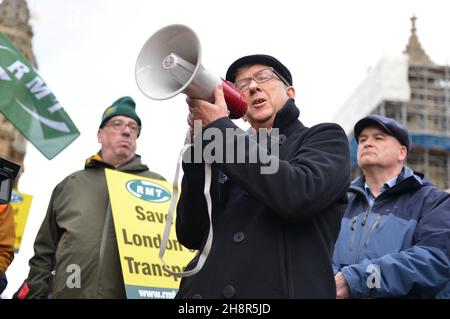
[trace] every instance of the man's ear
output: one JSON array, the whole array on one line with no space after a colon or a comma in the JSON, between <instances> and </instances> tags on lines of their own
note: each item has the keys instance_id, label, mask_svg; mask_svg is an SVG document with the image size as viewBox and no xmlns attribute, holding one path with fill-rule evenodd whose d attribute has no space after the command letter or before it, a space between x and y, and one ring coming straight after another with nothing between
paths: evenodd
<instances>
[{"instance_id":1,"label":"man's ear","mask_svg":"<svg viewBox=\"0 0 450 319\"><path fill-rule=\"evenodd\" d=\"M293 86L288 86L287 89L287 95L291 98L295 98L295 90Z\"/></svg>"},{"instance_id":2,"label":"man's ear","mask_svg":"<svg viewBox=\"0 0 450 319\"><path fill-rule=\"evenodd\" d=\"M402 161L404 161L406 158L408 154L408 150L407 150L406 146L402 145L401 147L401 151L399 155L399 159Z\"/></svg>"},{"instance_id":3,"label":"man's ear","mask_svg":"<svg viewBox=\"0 0 450 319\"><path fill-rule=\"evenodd\" d=\"M98 143L100 143L101 145L102 141L102 130L103 129L99 128L97 134Z\"/></svg>"}]
</instances>

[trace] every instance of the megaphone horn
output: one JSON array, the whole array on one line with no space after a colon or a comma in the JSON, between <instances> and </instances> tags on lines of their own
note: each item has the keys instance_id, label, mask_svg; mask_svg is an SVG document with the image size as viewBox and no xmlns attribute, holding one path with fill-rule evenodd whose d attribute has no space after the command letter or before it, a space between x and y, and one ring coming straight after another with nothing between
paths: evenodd
<instances>
[{"instance_id":1,"label":"megaphone horn","mask_svg":"<svg viewBox=\"0 0 450 319\"><path fill-rule=\"evenodd\" d=\"M247 103L243 94L228 82L208 72L201 64L201 47L199 39L193 30L184 25L176 24L164 27L153 34L146 42L142 48L137 59L135 70L136 81L139 88L147 97L157 100L163 100L171 98L182 92L192 98L198 98L214 102L214 87L221 81L223 86L224 96L230 112L229 118L236 119L242 117L247 111Z\"/></svg>"}]
</instances>

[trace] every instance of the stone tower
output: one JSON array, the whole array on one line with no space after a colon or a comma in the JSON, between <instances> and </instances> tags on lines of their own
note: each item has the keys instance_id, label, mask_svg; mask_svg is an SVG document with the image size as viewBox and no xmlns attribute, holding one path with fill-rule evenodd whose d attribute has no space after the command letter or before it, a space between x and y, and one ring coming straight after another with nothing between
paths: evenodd
<instances>
[{"instance_id":1,"label":"stone tower","mask_svg":"<svg viewBox=\"0 0 450 319\"><path fill-rule=\"evenodd\" d=\"M409 55L409 64L414 65L435 65L428 56L425 51L422 47L419 41L418 37L416 33L417 29L416 28L416 22L417 18L414 14L410 19L412 24L411 33L408 43L405 50L403 52Z\"/></svg>"},{"instance_id":2,"label":"stone tower","mask_svg":"<svg viewBox=\"0 0 450 319\"><path fill-rule=\"evenodd\" d=\"M29 22L30 15L26 0L0 0L0 31L7 35L10 39L28 60L36 67L36 61L32 51L31 41L33 34ZM17 188L20 176L24 169L23 164L26 151L26 140L4 116L0 113L0 156L19 164L22 168L15 182L14 187Z\"/></svg>"},{"instance_id":3,"label":"stone tower","mask_svg":"<svg viewBox=\"0 0 450 319\"><path fill-rule=\"evenodd\" d=\"M352 134L353 127L359 119L369 114L380 114L394 119L408 126L413 145L405 163L414 170L423 173L439 188L450 190L450 67L446 65L438 65L429 57L419 41L416 24L416 16L411 17L411 32L406 47L401 56L383 57L377 65L336 114L334 121L343 125L349 135L351 161L352 165L352 177L362 174L357 165L357 144ZM436 34L440 36L439 29Z\"/></svg>"}]
</instances>

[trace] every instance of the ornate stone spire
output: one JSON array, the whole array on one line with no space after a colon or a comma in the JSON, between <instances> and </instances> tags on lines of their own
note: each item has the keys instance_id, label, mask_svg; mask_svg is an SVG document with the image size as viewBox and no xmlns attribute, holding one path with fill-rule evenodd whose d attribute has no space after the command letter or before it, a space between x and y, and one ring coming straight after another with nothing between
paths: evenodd
<instances>
[{"instance_id":1,"label":"ornate stone spire","mask_svg":"<svg viewBox=\"0 0 450 319\"><path fill-rule=\"evenodd\" d=\"M36 67L36 61L32 51L31 39L33 35L32 30L28 23L30 16L27 4L25 0L0 0L0 31L7 35L10 39L28 60ZM0 156L8 159L22 166L21 169L13 187L17 188L20 175L23 171L23 164L26 151L26 140L4 116L0 113Z\"/></svg>"},{"instance_id":2,"label":"ornate stone spire","mask_svg":"<svg viewBox=\"0 0 450 319\"><path fill-rule=\"evenodd\" d=\"M0 9L1 15L3 20L10 20L14 22L18 22L23 24L27 24L29 19L29 12L25 0L4 0L0 2Z\"/></svg>"},{"instance_id":3,"label":"ornate stone spire","mask_svg":"<svg viewBox=\"0 0 450 319\"><path fill-rule=\"evenodd\" d=\"M30 16L29 10L25 0L0 0L0 31L6 34L11 40L21 51L28 60L36 67L36 61L32 51L31 39L33 35L32 30L28 23Z\"/></svg>"},{"instance_id":4,"label":"ornate stone spire","mask_svg":"<svg viewBox=\"0 0 450 319\"><path fill-rule=\"evenodd\" d=\"M420 43L417 36L416 31L416 22L417 18L414 14L411 18L412 27L411 30L411 35L408 43L404 52L409 55L409 64L416 65L435 65L433 63L425 52Z\"/></svg>"}]
</instances>

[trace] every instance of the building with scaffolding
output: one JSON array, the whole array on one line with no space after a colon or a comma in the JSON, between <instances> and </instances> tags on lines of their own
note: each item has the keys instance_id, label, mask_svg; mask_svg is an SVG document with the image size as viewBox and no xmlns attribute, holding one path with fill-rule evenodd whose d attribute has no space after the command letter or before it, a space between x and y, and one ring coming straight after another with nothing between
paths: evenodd
<instances>
[{"instance_id":1,"label":"building with scaffolding","mask_svg":"<svg viewBox=\"0 0 450 319\"><path fill-rule=\"evenodd\" d=\"M438 187L442 189L450 189L450 75L449 66L440 66L431 61L419 42L416 32L416 19L415 15L411 19L412 24L411 35L403 55L394 57L383 57L371 72L339 110L333 120L343 126L349 136L352 166L352 178L360 174L356 158L357 144L353 136L353 126L361 118L369 114L379 114L393 118L407 125L410 132L413 144L411 152L408 156L406 164L415 170L424 173Z\"/></svg>"},{"instance_id":2,"label":"building with scaffolding","mask_svg":"<svg viewBox=\"0 0 450 319\"><path fill-rule=\"evenodd\" d=\"M33 33L29 23L30 15L26 0L2 0L0 3L0 32L4 33L16 46L29 61L32 65L36 66L36 61L32 49L32 39ZM14 188L18 188L18 182L23 171L27 142L24 136L0 113L0 156L21 165L21 171L15 180L14 184Z\"/></svg>"}]
</instances>

